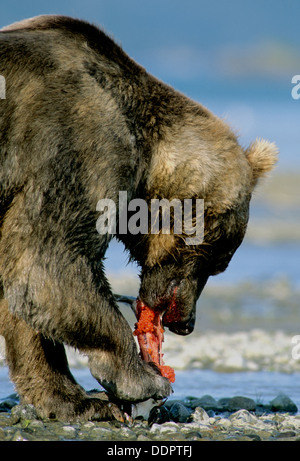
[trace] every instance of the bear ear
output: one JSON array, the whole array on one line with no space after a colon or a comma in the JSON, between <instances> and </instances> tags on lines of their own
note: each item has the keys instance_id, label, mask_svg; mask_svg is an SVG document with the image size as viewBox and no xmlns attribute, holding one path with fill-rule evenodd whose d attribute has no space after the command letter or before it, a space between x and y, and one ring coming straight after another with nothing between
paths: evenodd
<instances>
[{"instance_id":1,"label":"bear ear","mask_svg":"<svg viewBox=\"0 0 300 461\"><path fill-rule=\"evenodd\" d=\"M253 186L255 186L259 178L265 176L268 172L272 170L274 166L277 161L278 155L278 149L276 145L263 139L258 139L252 143L246 151L246 156L252 168L253 176Z\"/></svg>"}]
</instances>

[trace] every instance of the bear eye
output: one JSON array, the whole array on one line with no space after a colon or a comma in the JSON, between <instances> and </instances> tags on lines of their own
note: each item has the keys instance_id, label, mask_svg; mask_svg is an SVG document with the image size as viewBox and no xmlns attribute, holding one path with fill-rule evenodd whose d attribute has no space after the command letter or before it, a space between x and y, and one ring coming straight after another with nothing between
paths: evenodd
<instances>
[{"instance_id":1,"label":"bear eye","mask_svg":"<svg viewBox=\"0 0 300 461\"><path fill-rule=\"evenodd\" d=\"M211 265L211 271L210 271L212 276L217 275L225 271L226 270L233 255L235 251L236 250L233 249L224 254L225 255L221 255L221 257Z\"/></svg>"},{"instance_id":2,"label":"bear eye","mask_svg":"<svg viewBox=\"0 0 300 461\"><path fill-rule=\"evenodd\" d=\"M219 274L225 271L228 266L228 263L221 266L220 264L220 267L214 268L216 269L211 272L211 276L214 276Z\"/></svg>"}]
</instances>

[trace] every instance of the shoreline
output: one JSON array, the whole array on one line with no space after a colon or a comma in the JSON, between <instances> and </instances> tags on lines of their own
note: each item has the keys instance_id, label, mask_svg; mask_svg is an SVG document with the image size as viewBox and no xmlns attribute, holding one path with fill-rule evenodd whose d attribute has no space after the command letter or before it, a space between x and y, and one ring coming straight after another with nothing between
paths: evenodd
<instances>
[{"instance_id":1,"label":"shoreline","mask_svg":"<svg viewBox=\"0 0 300 461\"><path fill-rule=\"evenodd\" d=\"M0 441L107 441L154 442L167 441L171 442L220 441L300 441L300 415L294 415L289 412L273 411L258 406L254 409L252 400L239 396L229 399L221 399L217 401L211 396L206 395L199 399L193 398L183 401L169 401L157 411L157 406L148 421L144 419L136 420L132 423L90 421L74 423L38 419L33 405L14 405L17 401L16 396L10 396L6 403L6 412L4 401L0 407ZM294 410L293 403L289 399L285 398L286 405L290 405L290 410ZM216 404L221 412L212 410ZM238 409L239 405L248 409L242 408Z\"/></svg>"}]
</instances>

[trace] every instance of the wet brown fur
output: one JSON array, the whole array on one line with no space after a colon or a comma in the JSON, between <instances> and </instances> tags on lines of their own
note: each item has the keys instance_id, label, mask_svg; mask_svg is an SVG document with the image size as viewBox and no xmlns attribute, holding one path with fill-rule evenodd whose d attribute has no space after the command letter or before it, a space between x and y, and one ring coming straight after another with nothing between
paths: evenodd
<instances>
[{"instance_id":1,"label":"wet brown fur","mask_svg":"<svg viewBox=\"0 0 300 461\"><path fill-rule=\"evenodd\" d=\"M7 359L11 375L24 402L34 403L42 416L54 415L61 419L117 418L116 408L88 396L70 374L62 343L73 346L88 355L92 374L117 398L136 402L151 397L160 398L170 393L169 383L151 366L141 361L129 326L119 311L103 269L103 260L109 241L109 236L100 236L96 230L96 204L102 197L117 200L119 191L127 191L129 200L136 197L149 201L153 198L201 198L205 200L205 240L202 246L186 248L183 238L164 234L140 236L117 235L142 268L140 297L153 308L171 297L174 284L179 285L178 302L183 323L174 327L174 331L183 334L192 331L184 329L194 315L195 303L209 275L224 269L245 234L251 193L259 178L271 169L276 159L276 147L265 141L256 141L245 153L229 127L205 108L183 96L150 75L132 60L101 30L85 22L58 16L44 16L17 23L0 31L0 74L6 78L6 99L0 101L0 222L1 226L0 265L2 299L0 309L0 332L6 339Z\"/></svg>"}]
</instances>

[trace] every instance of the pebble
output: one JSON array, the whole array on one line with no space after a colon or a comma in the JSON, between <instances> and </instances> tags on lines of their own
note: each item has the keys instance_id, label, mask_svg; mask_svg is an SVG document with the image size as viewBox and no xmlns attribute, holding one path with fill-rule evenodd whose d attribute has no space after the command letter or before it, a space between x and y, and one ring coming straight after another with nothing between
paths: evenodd
<instances>
[{"instance_id":1,"label":"pebble","mask_svg":"<svg viewBox=\"0 0 300 461\"><path fill-rule=\"evenodd\" d=\"M196 407L196 408L192 415L192 421L200 424L205 425L209 424L209 422L210 418L208 414L204 409L200 407Z\"/></svg>"},{"instance_id":2,"label":"pebble","mask_svg":"<svg viewBox=\"0 0 300 461\"><path fill-rule=\"evenodd\" d=\"M230 420L225 418L221 418L213 423L215 424L213 425L221 427L222 428L228 429L232 424Z\"/></svg>"},{"instance_id":3,"label":"pebble","mask_svg":"<svg viewBox=\"0 0 300 461\"><path fill-rule=\"evenodd\" d=\"M274 411L296 413L297 411L297 407L291 399L287 396L283 394L280 394L270 402L271 410Z\"/></svg>"},{"instance_id":4,"label":"pebble","mask_svg":"<svg viewBox=\"0 0 300 461\"><path fill-rule=\"evenodd\" d=\"M15 405L11 410L11 417L14 424L20 421L26 420L31 421L29 420L37 419L37 414L35 408L32 404L28 404L26 405Z\"/></svg>"},{"instance_id":5,"label":"pebble","mask_svg":"<svg viewBox=\"0 0 300 461\"><path fill-rule=\"evenodd\" d=\"M153 407L153 408L150 413L148 420L149 424L152 425L153 423L157 423L162 424L170 420L170 417L168 408L165 406L162 406L158 407Z\"/></svg>"},{"instance_id":6,"label":"pebble","mask_svg":"<svg viewBox=\"0 0 300 461\"><path fill-rule=\"evenodd\" d=\"M240 396L236 396L232 398L231 398L228 403L228 411L233 412L234 412L240 409L244 409L250 411L255 411L256 408L256 404L253 399L245 397Z\"/></svg>"},{"instance_id":7,"label":"pebble","mask_svg":"<svg viewBox=\"0 0 300 461\"><path fill-rule=\"evenodd\" d=\"M17 430L13 435L11 439L11 441L26 441L29 439L25 437L21 432L22 431Z\"/></svg>"},{"instance_id":8,"label":"pebble","mask_svg":"<svg viewBox=\"0 0 300 461\"><path fill-rule=\"evenodd\" d=\"M234 413L229 417L229 420L236 423L236 422L241 423L247 423L254 424L257 420L256 416L252 414L249 411L242 409Z\"/></svg>"},{"instance_id":9,"label":"pebble","mask_svg":"<svg viewBox=\"0 0 300 461\"><path fill-rule=\"evenodd\" d=\"M9 396L2 401L0 403L0 412L4 412L10 410L16 405L18 404L18 398L17 394L14 393Z\"/></svg>"},{"instance_id":10,"label":"pebble","mask_svg":"<svg viewBox=\"0 0 300 461\"><path fill-rule=\"evenodd\" d=\"M150 430L151 433L157 433L161 434L168 433L176 432L178 431L178 427L176 423L168 422L169 423L164 423L160 425L156 423L152 425L151 429Z\"/></svg>"},{"instance_id":11,"label":"pebble","mask_svg":"<svg viewBox=\"0 0 300 461\"><path fill-rule=\"evenodd\" d=\"M214 411L218 409L219 409L219 407L218 403L212 396L208 395L205 395L200 398L188 397L187 399L187 403L190 409L195 409L196 407L200 407L205 408L206 411L212 410Z\"/></svg>"},{"instance_id":12,"label":"pebble","mask_svg":"<svg viewBox=\"0 0 300 461\"><path fill-rule=\"evenodd\" d=\"M177 422L186 422L190 416L191 414L191 410L190 410L180 402L175 402L171 407L169 411L169 416L172 421Z\"/></svg>"},{"instance_id":13,"label":"pebble","mask_svg":"<svg viewBox=\"0 0 300 461\"><path fill-rule=\"evenodd\" d=\"M70 426L63 426L57 433L58 435L62 435L63 438L67 439L71 439L76 438L76 430L74 427Z\"/></svg>"},{"instance_id":14,"label":"pebble","mask_svg":"<svg viewBox=\"0 0 300 461\"><path fill-rule=\"evenodd\" d=\"M111 433L112 435L112 430L101 427L98 427L94 425L94 426L91 431L86 431L86 434L90 434L93 439L110 439ZM85 424L85 429L87 429L87 427Z\"/></svg>"}]
</instances>

